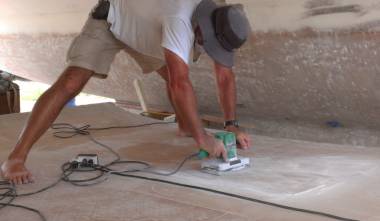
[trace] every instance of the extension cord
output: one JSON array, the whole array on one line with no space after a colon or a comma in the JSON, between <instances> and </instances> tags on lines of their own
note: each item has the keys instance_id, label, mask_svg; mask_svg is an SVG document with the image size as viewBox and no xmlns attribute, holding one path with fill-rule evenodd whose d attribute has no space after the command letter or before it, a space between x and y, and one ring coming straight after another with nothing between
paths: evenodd
<instances>
[{"instance_id":1,"label":"extension cord","mask_svg":"<svg viewBox=\"0 0 380 221\"><path fill-rule=\"evenodd\" d=\"M161 124L169 124L167 123L153 123L140 125L111 127L103 128L92 128L88 125L78 128L68 124L55 124L51 127L54 129L72 129L72 131L59 131L54 133L54 136L61 138L70 138L79 135L88 135L93 142L108 150L115 155L117 159L106 165L100 165L96 155L90 154L79 155L72 161L61 165L62 173L59 180L48 186L33 192L21 194L17 194L16 191L15 186L6 181L0 181L0 189L9 190L0 194L0 200L5 199L8 197L12 197L9 201L4 203L0 202L0 210L7 207L12 207L21 208L35 213L40 216L42 221L46 221L46 219L41 212L35 209L20 205L12 204L12 202L16 197L29 196L43 192L56 186L61 181L65 181L77 186L88 186L99 184L106 180L110 174L139 179L169 184L188 188L206 191L212 193L219 194L239 199L244 200L291 211L299 212L328 218L343 221L360 221L355 219L347 218L327 213L305 209L292 207L258 199L248 197L220 191L198 186L194 186L170 181L162 179L133 175L128 173L135 172L137 170L121 171L122 172L114 171L107 167L117 164L139 163L149 167L151 166L147 163L135 161L122 161L118 153L112 150L112 148L94 139L88 131L91 130L105 130L119 128L133 128ZM81 180L72 180L68 177L77 170L72 167L72 163L79 165L79 161L83 163L84 158L87 162L92 159L90 163L98 163L92 167L92 172L97 171L101 171L100 175L95 176L97 177ZM186 158L178 167L175 171L166 174L160 173L152 173L158 175L169 176L178 172L187 160L198 155L198 153ZM100 178L104 178L100 182L90 183L85 182L95 181ZM1 187L1 185L12 185L9 187ZM83 164L88 166L90 164ZM83 183L83 185L78 184Z\"/></svg>"}]
</instances>

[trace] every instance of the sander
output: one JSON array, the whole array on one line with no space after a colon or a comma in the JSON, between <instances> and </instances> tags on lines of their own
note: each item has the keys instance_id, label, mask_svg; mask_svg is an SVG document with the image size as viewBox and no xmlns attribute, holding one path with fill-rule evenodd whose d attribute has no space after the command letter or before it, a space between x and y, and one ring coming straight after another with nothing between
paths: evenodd
<instances>
[{"instance_id":1,"label":"sander","mask_svg":"<svg viewBox=\"0 0 380 221\"><path fill-rule=\"evenodd\" d=\"M201 170L204 172L216 175L221 175L226 172L231 171L235 171L243 169L250 166L250 159L246 157L239 157L237 154L237 147L235 134L230 132L219 132L215 134L215 138L220 140L223 142L227 155L227 162L222 158L204 160L201 164ZM198 158L202 160L209 156L208 152L204 150L200 150L199 155L198 153Z\"/></svg>"}]
</instances>

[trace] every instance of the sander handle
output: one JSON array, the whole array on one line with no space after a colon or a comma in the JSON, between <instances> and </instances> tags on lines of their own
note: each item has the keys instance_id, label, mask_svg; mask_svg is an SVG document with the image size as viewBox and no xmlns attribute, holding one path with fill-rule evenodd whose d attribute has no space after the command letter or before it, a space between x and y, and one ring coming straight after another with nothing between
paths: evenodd
<instances>
[{"instance_id":1,"label":"sander handle","mask_svg":"<svg viewBox=\"0 0 380 221\"><path fill-rule=\"evenodd\" d=\"M209 157L209 153L203 149L200 149L200 150L198 154L198 158L201 160L205 159L205 158Z\"/></svg>"}]
</instances>

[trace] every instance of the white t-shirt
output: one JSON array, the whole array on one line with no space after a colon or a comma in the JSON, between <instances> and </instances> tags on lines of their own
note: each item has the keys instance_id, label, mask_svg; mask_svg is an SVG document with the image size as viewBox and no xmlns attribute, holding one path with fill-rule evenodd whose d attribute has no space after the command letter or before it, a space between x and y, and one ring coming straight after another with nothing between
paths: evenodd
<instances>
[{"instance_id":1,"label":"white t-shirt","mask_svg":"<svg viewBox=\"0 0 380 221\"><path fill-rule=\"evenodd\" d=\"M111 25L111 30L115 37L130 47L143 54L157 58L164 61L164 48L168 49L180 57L185 63L189 64L191 60L192 51L194 44L194 33L191 21L193 13L197 6L201 0L110 0L111 5L108 17L108 21Z\"/></svg>"}]
</instances>

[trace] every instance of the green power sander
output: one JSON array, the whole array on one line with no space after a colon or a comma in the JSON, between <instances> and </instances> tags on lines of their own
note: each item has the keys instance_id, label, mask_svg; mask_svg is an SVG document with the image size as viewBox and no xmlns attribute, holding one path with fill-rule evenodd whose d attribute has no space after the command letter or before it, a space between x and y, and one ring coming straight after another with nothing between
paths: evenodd
<instances>
[{"instance_id":1,"label":"green power sander","mask_svg":"<svg viewBox=\"0 0 380 221\"><path fill-rule=\"evenodd\" d=\"M250 159L243 157L238 157L237 152L236 138L234 133L226 132L219 132L215 134L215 138L221 140L223 143L227 153L227 162L222 158L204 160L201 165L202 172L210 173L216 175L220 175L225 172L231 171L235 171L243 169L250 166ZM209 155L205 150L200 150L198 157L201 159L206 159Z\"/></svg>"}]
</instances>

